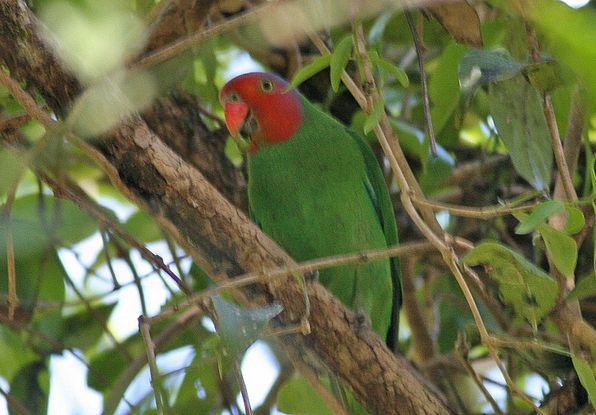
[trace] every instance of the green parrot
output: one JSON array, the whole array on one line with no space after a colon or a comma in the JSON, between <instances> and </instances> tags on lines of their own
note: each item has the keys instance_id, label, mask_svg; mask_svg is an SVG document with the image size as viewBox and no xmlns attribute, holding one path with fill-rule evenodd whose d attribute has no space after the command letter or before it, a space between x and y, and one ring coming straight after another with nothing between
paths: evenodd
<instances>
[{"instance_id":1,"label":"green parrot","mask_svg":"<svg viewBox=\"0 0 596 415\"><path fill-rule=\"evenodd\" d=\"M221 90L220 97L224 110L227 127L233 136L243 135L250 138L250 146L247 152L249 210L252 220L297 261L384 248L399 244L394 213L382 172L370 148L359 135L317 108L295 89L290 90L286 81L276 75L265 73L247 73L230 80ZM386 339L391 346L396 342L399 309L401 304L401 283L399 261L393 258L360 264L353 264L321 270L319 274L320 281L347 306L359 312L364 311L369 315L374 330Z\"/></svg>"}]
</instances>

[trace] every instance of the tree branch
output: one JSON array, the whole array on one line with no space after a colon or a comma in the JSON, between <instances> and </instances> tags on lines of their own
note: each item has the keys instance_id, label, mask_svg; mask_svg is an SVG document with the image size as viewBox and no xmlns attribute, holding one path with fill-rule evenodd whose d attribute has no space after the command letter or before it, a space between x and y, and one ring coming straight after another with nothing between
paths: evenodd
<instances>
[{"instance_id":1,"label":"tree branch","mask_svg":"<svg viewBox=\"0 0 596 415\"><path fill-rule=\"evenodd\" d=\"M110 177L133 201L151 213L192 256L194 260L214 275L221 273L232 275L279 266L291 266L295 263L240 212L220 195L200 173L186 163L157 137L139 117L133 116L101 141L98 148L118 173ZM450 413L449 409L440 396L403 357L394 355L386 347L382 339L367 327L363 327L358 318L317 283L308 288L312 309L310 323L312 331L310 336L293 335L283 336L287 347L312 351L351 388L357 398L370 412L379 414L430 413ZM80 90L79 83L58 64L39 36L35 19L23 1L0 0L0 56L13 75L36 86L51 106L62 114ZM253 286L247 289L253 302L260 304L275 299L285 307L279 322L283 325L293 324L304 314L303 290L291 277L265 286Z\"/></svg>"}]
</instances>

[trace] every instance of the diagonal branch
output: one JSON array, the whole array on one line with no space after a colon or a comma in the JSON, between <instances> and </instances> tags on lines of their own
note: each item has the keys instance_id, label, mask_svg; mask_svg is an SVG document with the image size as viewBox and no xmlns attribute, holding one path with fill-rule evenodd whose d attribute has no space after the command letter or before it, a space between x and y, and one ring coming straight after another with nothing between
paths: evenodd
<instances>
[{"instance_id":1,"label":"diagonal branch","mask_svg":"<svg viewBox=\"0 0 596 415\"><path fill-rule=\"evenodd\" d=\"M290 266L295 263L236 208L222 197L200 173L186 163L157 137L139 117L134 116L98 143L99 155L93 155L107 172L114 168L109 177L124 194L151 214L199 264L214 275L223 274L233 275L281 266ZM286 346L299 352L306 350L314 353L350 387L359 401L372 413L381 414L414 413L451 413L439 393L401 356L396 356L387 349L382 339L367 327L363 327L358 318L317 283L308 287L312 308L310 323L312 331L309 337L296 334L284 336ZM0 56L13 75L36 86L55 110L67 108L76 94L71 88L79 83L56 62L38 34L36 22L24 1L0 0L0 18L3 22L0 32ZM280 318L281 325L290 325L300 319L304 311L303 290L291 277L265 285L246 288L247 295L258 305L276 299L286 310ZM73 142L83 148L85 144Z\"/></svg>"}]
</instances>

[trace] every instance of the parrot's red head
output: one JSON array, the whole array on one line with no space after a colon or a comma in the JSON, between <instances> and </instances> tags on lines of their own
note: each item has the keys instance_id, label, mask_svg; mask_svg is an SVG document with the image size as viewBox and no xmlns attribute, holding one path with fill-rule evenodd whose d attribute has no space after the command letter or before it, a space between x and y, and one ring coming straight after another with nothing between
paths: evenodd
<instances>
[{"instance_id":1,"label":"parrot's red head","mask_svg":"<svg viewBox=\"0 0 596 415\"><path fill-rule=\"evenodd\" d=\"M229 81L220 92L220 100L224 108L225 118L228 129L233 136L244 134L251 138L252 143L249 153L257 150L259 144L273 144L289 140L303 123L302 108L298 93L294 90L288 91L288 83L277 75L256 72L241 75Z\"/></svg>"}]
</instances>

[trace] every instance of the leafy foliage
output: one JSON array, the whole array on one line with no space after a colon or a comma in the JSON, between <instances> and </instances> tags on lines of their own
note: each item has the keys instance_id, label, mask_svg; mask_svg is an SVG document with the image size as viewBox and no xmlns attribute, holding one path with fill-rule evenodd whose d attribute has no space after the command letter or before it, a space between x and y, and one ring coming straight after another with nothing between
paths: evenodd
<instances>
[{"instance_id":1,"label":"leafy foliage","mask_svg":"<svg viewBox=\"0 0 596 415\"><path fill-rule=\"evenodd\" d=\"M231 272L221 264L191 263L171 227L177 212L157 210L152 203L165 195L145 194L147 206L138 206L113 184L106 160L92 159L69 138L72 132L101 149L101 137L126 119L141 114L155 133L214 182L221 178L243 200L244 152L226 134L217 92L227 78L258 66L280 73L318 105L365 135L382 165L393 201L402 242L426 242L424 225L434 229L430 215L413 218L412 211L433 210L444 232L437 239L449 242L479 309L477 316L442 255L426 250L401 258L410 283L404 290L408 311L402 314L399 351L422 367L432 366L441 376L429 376L459 413L496 412L465 369L476 371L504 413L518 413L533 410L518 392L527 393L545 411L556 413L558 394L578 378L587 395L575 390L572 410L589 412L596 399L594 350L581 342L582 336L593 336L596 294L595 245L596 45L595 11L592 4L576 10L554 1L524 2L519 9L510 2L490 1L485 4L431 4L424 20L418 10L411 10L424 46L425 73L420 72L404 11L386 7L388 2L304 1L275 4L252 2L226 1L209 11L192 8L186 2L60 0L26 2L51 34L51 54L80 80L82 94L72 97L75 85L64 85L64 97L49 95L43 84L22 82L22 86L60 126L48 132L4 85L0 85L0 393L23 406L10 406L10 413L47 413L51 399L74 401L71 396L58 397L50 386L63 377L52 363L65 355L75 355L87 372L86 399L91 389L101 394L105 413L243 413L241 380L246 381L250 400L257 413L330 414L330 395L350 413L364 413L335 375L312 355L305 358L319 378L315 387L294 369L269 325L282 306L245 307L232 289L214 296L219 274ZM544 99L550 97L578 199L569 198L556 184L559 170ZM406 192L375 139L377 127L396 137L412 175ZM159 409L146 363L152 349L138 331L137 316L150 316L156 367L166 393ZM518 391L488 380L497 366L489 352L496 349ZM371 106L358 109L341 77L345 70ZM27 69L10 67L18 58L0 56L0 71L18 80ZM116 174L124 182L133 177L147 180L147 165ZM250 347L258 339L271 354L250 362ZM431 121L438 140L437 155L430 152L427 123ZM200 297L191 300L170 277L175 274ZM571 322L560 323L564 307L582 310ZM431 120L425 120L423 78L427 78ZM355 28L363 29L365 54L359 53ZM90 404L72 409L73 413L99 413ZM173 189L191 189L194 183L167 183ZM316 35L331 51L317 50ZM277 327L289 339L295 328ZM532 203L521 213L518 199ZM35 67L54 75L55 67ZM551 356L553 350L571 360ZM490 337L485 339L479 318Z\"/></svg>"}]
</instances>

